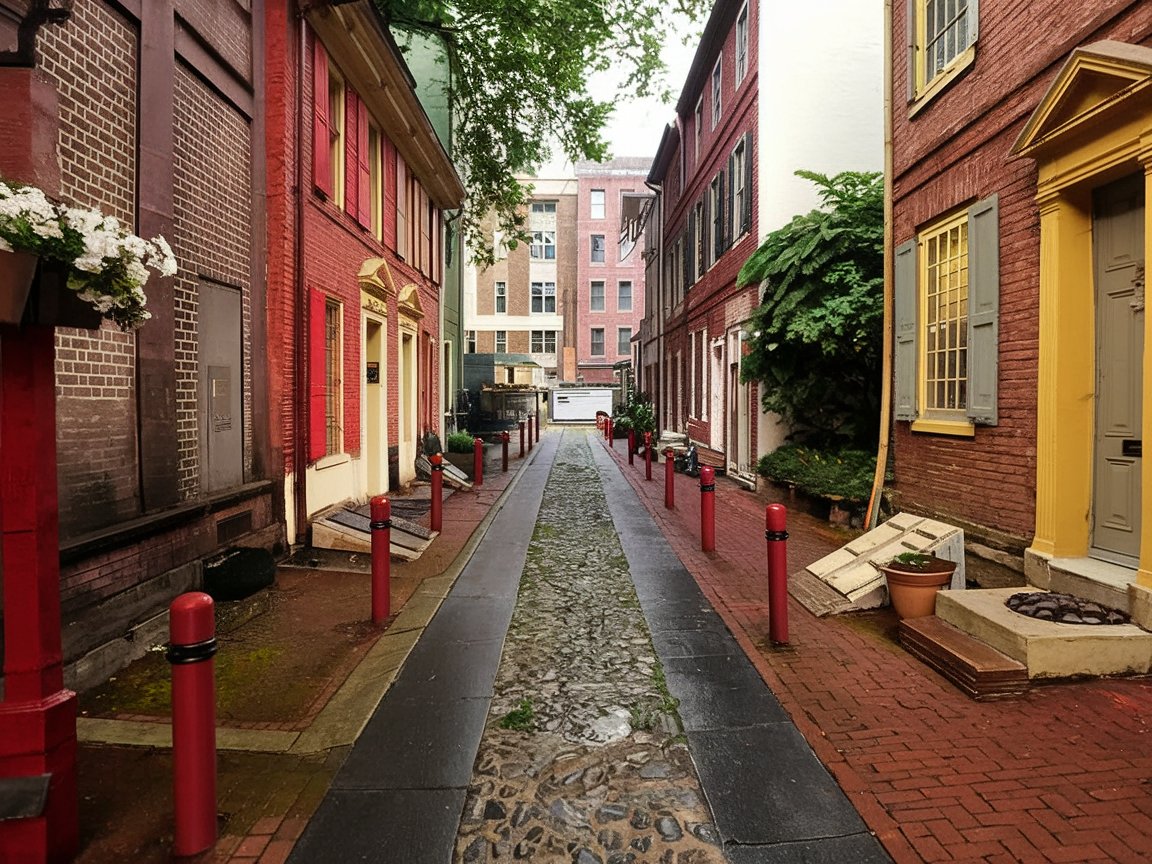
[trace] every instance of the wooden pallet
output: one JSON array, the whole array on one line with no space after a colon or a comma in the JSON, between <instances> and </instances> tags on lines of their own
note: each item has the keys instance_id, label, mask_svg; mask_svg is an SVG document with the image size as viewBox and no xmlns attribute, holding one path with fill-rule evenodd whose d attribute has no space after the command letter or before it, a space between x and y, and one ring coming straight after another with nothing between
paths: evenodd
<instances>
[{"instance_id":1,"label":"wooden pallet","mask_svg":"<svg viewBox=\"0 0 1152 864\"><path fill-rule=\"evenodd\" d=\"M934 616L901 620L899 628L900 641L907 651L941 674L974 700L981 701L1019 696L1029 688L1027 667Z\"/></svg>"}]
</instances>

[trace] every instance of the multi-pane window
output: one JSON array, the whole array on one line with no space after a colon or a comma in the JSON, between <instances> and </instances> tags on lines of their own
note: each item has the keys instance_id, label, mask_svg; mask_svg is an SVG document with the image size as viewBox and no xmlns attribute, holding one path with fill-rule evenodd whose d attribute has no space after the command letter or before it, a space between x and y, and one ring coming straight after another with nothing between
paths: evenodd
<instances>
[{"instance_id":1,"label":"multi-pane window","mask_svg":"<svg viewBox=\"0 0 1152 864\"><path fill-rule=\"evenodd\" d=\"M330 65L328 75L329 139L329 160L332 176L333 201L339 206L344 205L345 140L344 136L345 126L345 88L343 79L335 67Z\"/></svg>"},{"instance_id":2,"label":"multi-pane window","mask_svg":"<svg viewBox=\"0 0 1152 864\"><path fill-rule=\"evenodd\" d=\"M476 331L472 330L465 330L464 334L466 349L466 353L476 353L477 345Z\"/></svg>"},{"instance_id":3,"label":"multi-pane window","mask_svg":"<svg viewBox=\"0 0 1152 864\"><path fill-rule=\"evenodd\" d=\"M530 247L530 258L537 260L556 260L556 232L552 230L534 230L532 234L532 241Z\"/></svg>"},{"instance_id":4,"label":"multi-pane window","mask_svg":"<svg viewBox=\"0 0 1152 864\"><path fill-rule=\"evenodd\" d=\"M746 75L748 66L748 8L745 3L738 16L736 26L735 74L735 86L739 85Z\"/></svg>"},{"instance_id":5,"label":"multi-pane window","mask_svg":"<svg viewBox=\"0 0 1152 864\"><path fill-rule=\"evenodd\" d=\"M592 328L590 333L591 337L590 355L595 356L604 356L605 352L605 347L604 342L605 332L604 328Z\"/></svg>"},{"instance_id":6,"label":"multi-pane window","mask_svg":"<svg viewBox=\"0 0 1152 864\"><path fill-rule=\"evenodd\" d=\"M495 353L507 353L507 331L503 330L495 330Z\"/></svg>"},{"instance_id":7,"label":"multi-pane window","mask_svg":"<svg viewBox=\"0 0 1152 864\"><path fill-rule=\"evenodd\" d=\"M749 228L745 223L744 215L748 200L749 191L746 186L747 150L743 137L734 150L732 156L732 167L729 180L732 190L733 206L732 213L734 223L732 233L734 237L744 233Z\"/></svg>"},{"instance_id":8,"label":"multi-pane window","mask_svg":"<svg viewBox=\"0 0 1152 864\"><path fill-rule=\"evenodd\" d=\"M595 234L590 236L591 246L591 263L603 263L605 260L605 250L606 246L605 239L605 235L597 235Z\"/></svg>"},{"instance_id":9,"label":"multi-pane window","mask_svg":"<svg viewBox=\"0 0 1152 864\"><path fill-rule=\"evenodd\" d=\"M975 42L977 34L977 5L975 0L915 0L913 9L914 23L913 49L915 53L915 92L919 94L947 71L967 50Z\"/></svg>"},{"instance_id":10,"label":"multi-pane window","mask_svg":"<svg viewBox=\"0 0 1152 864\"><path fill-rule=\"evenodd\" d=\"M495 309L495 313L500 314L506 314L507 310L507 287L506 282L499 281L495 283L495 294L494 299Z\"/></svg>"},{"instance_id":11,"label":"multi-pane window","mask_svg":"<svg viewBox=\"0 0 1152 864\"><path fill-rule=\"evenodd\" d=\"M630 344L632 335L632 328L628 327L618 328L618 336L617 355L629 355L631 350Z\"/></svg>"},{"instance_id":12,"label":"multi-pane window","mask_svg":"<svg viewBox=\"0 0 1152 864\"><path fill-rule=\"evenodd\" d=\"M694 165L699 162L701 150L701 135L703 123L703 95L697 101L694 114Z\"/></svg>"},{"instance_id":13,"label":"multi-pane window","mask_svg":"<svg viewBox=\"0 0 1152 864\"><path fill-rule=\"evenodd\" d=\"M711 76L711 95L712 99L711 128L715 129L719 122L722 115L722 58L717 60Z\"/></svg>"},{"instance_id":14,"label":"multi-pane window","mask_svg":"<svg viewBox=\"0 0 1152 864\"><path fill-rule=\"evenodd\" d=\"M693 251L696 256L696 274L698 278L707 270L706 255L707 226L705 224L703 201L699 201L695 206L694 217L694 224Z\"/></svg>"},{"instance_id":15,"label":"multi-pane window","mask_svg":"<svg viewBox=\"0 0 1152 864\"><path fill-rule=\"evenodd\" d=\"M326 452L329 455L341 452L342 383L341 378L342 363L341 350L341 307L339 303L329 300L325 305L325 336L324 340L325 360L325 383L326 391L325 406Z\"/></svg>"},{"instance_id":16,"label":"multi-pane window","mask_svg":"<svg viewBox=\"0 0 1152 864\"><path fill-rule=\"evenodd\" d=\"M627 280L618 282L617 310L621 312L632 311L632 282Z\"/></svg>"},{"instance_id":17,"label":"multi-pane window","mask_svg":"<svg viewBox=\"0 0 1152 864\"><path fill-rule=\"evenodd\" d=\"M595 280L590 283L590 311L605 311L605 281L601 280Z\"/></svg>"},{"instance_id":18,"label":"multi-pane window","mask_svg":"<svg viewBox=\"0 0 1152 864\"><path fill-rule=\"evenodd\" d=\"M556 214L556 201L532 201L530 207L530 212L534 214Z\"/></svg>"},{"instance_id":19,"label":"multi-pane window","mask_svg":"<svg viewBox=\"0 0 1152 864\"><path fill-rule=\"evenodd\" d=\"M532 282L531 287L531 312L535 314L552 314L556 312L556 288L554 282Z\"/></svg>"},{"instance_id":20,"label":"multi-pane window","mask_svg":"<svg viewBox=\"0 0 1152 864\"><path fill-rule=\"evenodd\" d=\"M601 189L592 189L590 193L590 218L595 219L605 219L605 191Z\"/></svg>"},{"instance_id":21,"label":"multi-pane window","mask_svg":"<svg viewBox=\"0 0 1152 864\"><path fill-rule=\"evenodd\" d=\"M710 252L709 262L714 263L724 251L723 216L724 210L724 179L722 171L711 182L709 188L709 207L711 219Z\"/></svg>"},{"instance_id":22,"label":"multi-pane window","mask_svg":"<svg viewBox=\"0 0 1152 864\"><path fill-rule=\"evenodd\" d=\"M383 154L381 131L372 123L368 132L368 149L370 225L371 231L378 239L382 239L383 227L383 201L384 195Z\"/></svg>"},{"instance_id":23,"label":"multi-pane window","mask_svg":"<svg viewBox=\"0 0 1152 864\"><path fill-rule=\"evenodd\" d=\"M530 333L530 351L533 353L556 353L556 331L552 330L532 330Z\"/></svg>"},{"instance_id":24,"label":"multi-pane window","mask_svg":"<svg viewBox=\"0 0 1152 864\"><path fill-rule=\"evenodd\" d=\"M923 345L921 359L923 372L921 383L925 411L937 416L956 415L962 419L966 414L968 369L967 356L968 314L968 214L961 214L927 230L921 235L922 265L921 313Z\"/></svg>"}]
</instances>

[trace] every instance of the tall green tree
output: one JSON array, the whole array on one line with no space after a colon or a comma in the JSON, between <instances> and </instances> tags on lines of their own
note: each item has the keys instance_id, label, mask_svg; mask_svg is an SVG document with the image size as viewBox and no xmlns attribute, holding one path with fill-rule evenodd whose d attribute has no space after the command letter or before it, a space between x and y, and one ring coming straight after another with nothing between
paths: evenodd
<instances>
[{"instance_id":1,"label":"tall green tree","mask_svg":"<svg viewBox=\"0 0 1152 864\"><path fill-rule=\"evenodd\" d=\"M455 121L454 154L469 196L460 227L478 262L491 263L492 249L480 230L481 220L490 210L496 214L497 226L511 241L524 240L523 205L530 190L515 180L515 175L531 174L550 158L550 141L556 141L570 159L602 161L608 154L601 130L620 97L627 95L668 97L660 49L677 19L700 20L711 8L712 0L491 0L375 0L387 19L398 28L438 35L445 41L453 74L451 94ZM623 82L616 98L597 98L588 91L589 75L612 68L621 73Z\"/></svg>"},{"instance_id":2,"label":"tall green tree","mask_svg":"<svg viewBox=\"0 0 1152 864\"><path fill-rule=\"evenodd\" d=\"M808 171L795 172L818 186L821 206L769 235L743 266L737 279L740 285L760 283L762 303L752 317L750 351L742 363L744 381L761 381L763 407L782 416L793 427L795 437L818 447L871 447L878 422L882 366L883 286L883 182L879 173L844 172L831 177Z\"/></svg>"}]
</instances>

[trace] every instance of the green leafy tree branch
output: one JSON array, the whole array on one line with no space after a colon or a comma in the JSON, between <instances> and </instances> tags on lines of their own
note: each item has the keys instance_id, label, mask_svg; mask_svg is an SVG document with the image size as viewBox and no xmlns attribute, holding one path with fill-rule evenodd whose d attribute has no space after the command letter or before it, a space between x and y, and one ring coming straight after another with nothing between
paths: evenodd
<instances>
[{"instance_id":1,"label":"green leafy tree branch","mask_svg":"<svg viewBox=\"0 0 1152 864\"><path fill-rule=\"evenodd\" d=\"M454 117L454 157L468 193L468 202L460 218L460 230L477 263L492 264L493 248L480 225L490 211L509 245L526 241L523 207L531 190L516 180L516 175L531 174L551 157L550 142L555 140L570 159L601 161L609 157L602 130L618 100L597 98L588 91L589 74L615 68L623 74L619 95L670 97L663 80L662 43L678 15L698 22L711 8L711 0L463 0L375 0L389 22L399 28L438 36L445 44L452 74L451 99Z\"/></svg>"},{"instance_id":2,"label":"green leafy tree branch","mask_svg":"<svg viewBox=\"0 0 1152 864\"><path fill-rule=\"evenodd\" d=\"M760 283L762 303L751 320L750 352L742 363L744 381L761 381L763 407L782 416L794 428L794 437L817 447L870 447L878 420L882 362L883 290L883 185L880 173L844 172L831 177L808 171L795 172L818 187L822 205L769 235L743 266L737 279L740 285Z\"/></svg>"}]
</instances>

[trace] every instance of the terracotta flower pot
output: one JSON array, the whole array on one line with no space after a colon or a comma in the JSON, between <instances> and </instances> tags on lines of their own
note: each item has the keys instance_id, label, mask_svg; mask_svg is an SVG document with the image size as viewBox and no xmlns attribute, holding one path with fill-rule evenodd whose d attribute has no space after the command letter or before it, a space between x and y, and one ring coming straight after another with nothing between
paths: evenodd
<instances>
[{"instance_id":1,"label":"terracotta flower pot","mask_svg":"<svg viewBox=\"0 0 1152 864\"><path fill-rule=\"evenodd\" d=\"M20 325L39 260L38 255L28 252L14 252L0 251L0 323Z\"/></svg>"},{"instance_id":2,"label":"terracotta flower pot","mask_svg":"<svg viewBox=\"0 0 1152 864\"><path fill-rule=\"evenodd\" d=\"M949 584L957 565L953 562L933 557L929 563L923 566L893 562L877 567L886 577L891 605L901 619L923 617L934 614L937 592Z\"/></svg>"}]
</instances>

